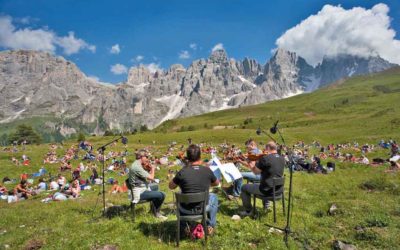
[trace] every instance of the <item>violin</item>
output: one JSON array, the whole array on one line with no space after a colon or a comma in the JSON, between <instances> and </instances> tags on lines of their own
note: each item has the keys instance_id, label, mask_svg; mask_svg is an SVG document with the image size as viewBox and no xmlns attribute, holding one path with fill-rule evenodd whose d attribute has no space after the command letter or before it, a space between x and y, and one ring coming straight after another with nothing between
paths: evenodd
<instances>
[{"instance_id":1,"label":"violin","mask_svg":"<svg viewBox=\"0 0 400 250\"><path fill-rule=\"evenodd\" d=\"M263 156L265 156L269 154L264 152L260 154L248 154L248 157L247 155L248 160L252 161L256 161L260 160Z\"/></svg>"},{"instance_id":2,"label":"violin","mask_svg":"<svg viewBox=\"0 0 400 250\"><path fill-rule=\"evenodd\" d=\"M264 156L269 154L266 152L264 152L260 154L251 154L253 153L243 154L235 157L235 160L240 159L238 160L247 161L257 161L263 157Z\"/></svg>"}]
</instances>

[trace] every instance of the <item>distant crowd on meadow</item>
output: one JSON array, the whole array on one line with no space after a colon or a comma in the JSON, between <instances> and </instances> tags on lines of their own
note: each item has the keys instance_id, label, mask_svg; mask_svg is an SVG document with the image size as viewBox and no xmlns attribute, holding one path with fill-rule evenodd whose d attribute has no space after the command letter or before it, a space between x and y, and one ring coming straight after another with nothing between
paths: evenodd
<instances>
[{"instance_id":1,"label":"distant crowd on meadow","mask_svg":"<svg viewBox=\"0 0 400 250\"><path fill-rule=\"evenodd\" d=\"M30 158L26 151L26 142L22 142L20 146L16 145L9 147L3 148L3 152L9 153L11 163L22 170L20 176L4 176L0 185L0 197L10 203L28 199L39 194L47 194L41 201L46 202L79 198L84 190L89 190L94 185L102 185L101 169L99 167L103 160L103 156L94 150L90 142L84 141L64 149L63 145L50 144L48 153L43 158L40 169L36 172L29 172L33 167L37 167L38 163L32 163ZM301 141L292 146L293 163L292 168L296 171L306 171L310 173L320 173L324 174L334 171L337 162L346 162L374 166L378 166L389 163L388 172L400 170L399 155L399 147L395 140L382 140L375 145L371 144L360 145L356 142L351 143L323 145L317 141L307 144ZM245 165L245 153L236 145L225 143L215 146L205 143L199 143L202 153L209 159L204 159L205 164L215 157L225 162L233 162L239 167ZM185 145L178 146L176 142L171 142L166 152L161 152L150 146L144 148L148 155L150 163L159 169L164 167L183 166ZM128 176L130 167L127 163L127 158L138 153L139 148L130 152L126 145L122 151L110 150L105 156L107 173L114 173L118 176ZM119 183L117 178L108 178L106 182L111 185L108 193L123 193L128 191L127 182ZM388 151L386 157L367 158L367 154L378 149L384 149ZM290 161L287 147L279 147L278 150L282 152L286 162ZM58 173L50 173L46 166L58 165ZM167 179L171 179L176 174L176 170L169 169ZM65 150L61 156L56 153L60 148ZM234 192L238 188L232 187L235 196L241 191ZM22 157L12 156L22 152Z\"/></svg>"}]
</instances>

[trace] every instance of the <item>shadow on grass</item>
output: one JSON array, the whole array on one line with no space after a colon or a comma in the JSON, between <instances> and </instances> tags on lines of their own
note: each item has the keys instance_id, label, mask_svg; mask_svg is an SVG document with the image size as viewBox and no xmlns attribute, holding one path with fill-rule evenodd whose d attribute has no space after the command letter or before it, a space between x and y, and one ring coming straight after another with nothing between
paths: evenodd
<instances>
[{"instance_id":1,"label":"shadow on grass","mask_svg":"<svg viewBox=\"0 0 400 250\"><path fill-rule=\"evenodd\" d=\"M227 216L231 216L230 217L236 214L238 214L239 210L238 206L235 204L233 205L231 204L235 202L233 201L229 202L221 202L219 205L219 209L218 213L220 213Z\"/></svg>"},{"instance_id":2,"label":"shadow on grass","mask_svg":"<svg viewBox=\"0 0 400 250\"><path fill-rule=\"evenodd\" d=\"M176 223L176 221L172 220L173 221L168 221L152 223L144 222L140 222L138 226L139 230L141 230L144 235L150 237L148 236L156 237L158 240L168 244L175 244L176 232L177 228Z\"/></svg>"}]
</instances>

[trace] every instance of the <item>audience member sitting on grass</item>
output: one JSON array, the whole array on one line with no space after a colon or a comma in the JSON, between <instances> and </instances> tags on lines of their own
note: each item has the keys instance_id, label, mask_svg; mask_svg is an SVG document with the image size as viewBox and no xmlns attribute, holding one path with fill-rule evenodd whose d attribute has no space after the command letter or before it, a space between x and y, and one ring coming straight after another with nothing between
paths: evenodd
<instances>
[{"instance_id":1,"label":"audience member sitting on grass","mask_svg":"<svg viewBox=\"0 0 400 250\"><path fill-rule=\"evenodd\" d=\"M59 189L62 190L63 190L65 186L67 183L66 178L60 174L58 174L57 183L59 185Z\"/></svg>"},{"instance_id":2,"label":"audience member sitting on grass","mask_svg":"<svg viewBox=\"0 0 400 250\"><path fill-rule=\"evenodd\" d=\"M80 169L78 166L72 173L72 178L73 180L80 179L81 175Z\"/></svg>"},{"instance_id":3,"label":"audience member sitting on grass","mask_svg":"<svg viewBox=\"0 0 400 250\"><path fill-rule=\"evenodd\" d=\"M144 151L139 151L136 155L136 160L129 169L128 182L129 186L127 186L132 188L134 200L131 202L136 203L143 200L152 202L153 212L152 210L154 216L162 220L168 219L160 213L160 210L165 198L165 193L158 191L158 185L149 185L148 181L155 181L154 174L155 176L155 168L150 163L146 151L142 150ZM151 191L147 190L150 189Z\"/></svg>"},{"instance_id":4,"label":"audience member sitting on grass","mask_svg":"<svg viewBox=\"0 0 400 250\"><path fill-rule=\"evenodd\" d=\"M389 169L385 171L388 172L393 172L400 171L400 155L396 155L394 156L389 159L390 165Z\"/></svg>"},{"instance_id":5,"label":"audience member sitting on grass","mask_svg":"<svg viewBox=\"0 0 400 250\"><path fill-rule=\"evenodd\" d=\"M63 162L60 168L60 172L61 171L71 170L72 168L72 166L70 162L68 161L67 163Z\"/></svg>"},{"instance_id":6,"label":"audience member sitting on grass","mask_svg":"<svg viewBox=\"0 0 400 250\"><path fill-rule=\"evenodd\" d=\"M18 160L14 157L12 157L12 163L16 165L16 166L20 166L21 164L19 160Z\"/></svg>"},{"instance_id":7,"label":"audience member sitting on grass","mask_svg":"<svg viewBox=\"0 0 400 250\"><path fill-rule=\"evenodd\" d=\"M108 192L111 194L119 193L123 193L124 192L123 187L119 186L118 184L119 184L117 180L116 179L113 183L113 185L110 191Z\"/></svg>"},{"instance_id":8,"label":"audience member sitting on grass","mask_svg":"<svg viewBox=\"0 0 400 250\"><path fill-rule=\"evenodd\" d=\"M207 167L202 166L201 153L201 149L196 145L190 145L187 149L187 156L186 158L188 162L187 166L183 167L169 183L169 188L174 189L179 186L182 193L189 193L208 192L211 185L212 186L218 186L219 182L211 170ZM210 193L208 203L206 208L209 215L209 220L207 220L208 228L208 233L211 235L216 227L218 207L218 199L216 194ZM201 204L195 203L191 204L182 204L181 214L197 214L201 213Z\"/></svg>"},{"instance_id":9,"label":"audience member sitting on grass","mask_svg":"<svg viewBox=\"0 0 400 250\"><path fill-rule=\"evenodd\" d=\"M16 194L18 198L18 199L23 198L27 199L34 194L32 192L28 190L28 185L26 180L21 180L19 184L14 188L14 194Z\"/></svg>"},{"instance_id":10,"label":"audience member sitting on grass","mask_svg":"<svg viewBox=\"0 0 400 250\"><path fill-rule=\"evenodd\" d=\"M92 174L89 179L90 179L90 181L93 185L95 182L95 180L99 178L98 172L97 171L95 167L92 167L91 170L92 170Z\"/></svg>"},{"instance_id":11,"label":"audience member sitting on grass","mask_svg":"<svg viewBox=\"0 0 400 250\"><path fill-rule=\"evenodd\" d=\"M73 180L68 190L65 191L65 194L70 195L74 198L76 198L80 196L80 192L81 190L79 183L79 181L77 180Z\"/></svg>"},{"instance_id":12,"label":"audience member sitting on grass","mask_svg":"<svg viewBox=\"0 0 400 250\"><path fill-rule=\"evenodd\" d=\"M27 180L28 178L29 177L27 173L22 173L20 176L20 180Z\"/></svg>"},{"instance_id":13,"label":"audience member sitting on grass","mask_svg":"<svg viewBox=\"0 0 400 250\"><path fill-rule=\"evenodd\" d=\"M18 202L19 200L17 194L13 191L15 190L10 190L9 192L8 190L7 202L10 203Z\"/></svg>"},{"instance_id":14,"label":"audience member sitting on grass","mask_svg":"<svg viewBox=\"0 0 400 250\"><path fill-rule=\"evenodd\" d=\"M6 187L1 184L0 185L0 195L5 195L8 191Z\"/></svg>"},{"instance_id":15,"label":"audience member sitting on grass","mask_svg":"<svg viewBox=\"0 0 400 250\"><path fill-rule=\"evenodd\" d=\"M50 181L50 190L59 190L60 187L56 180L52 179Z\"/></svg>"},{"instance_id":16,"label":"audience member sitting on grass","mask_svg":"<svg viewBox=\"0 0 400 250\"><path fill-rule=\"evenodd\" d=\"M47 189L47 184L42 177L41 179L40 177L38 185L36 187L36 193L40 193L40 192L48 190Z\"/></svg>"}]
</instances>

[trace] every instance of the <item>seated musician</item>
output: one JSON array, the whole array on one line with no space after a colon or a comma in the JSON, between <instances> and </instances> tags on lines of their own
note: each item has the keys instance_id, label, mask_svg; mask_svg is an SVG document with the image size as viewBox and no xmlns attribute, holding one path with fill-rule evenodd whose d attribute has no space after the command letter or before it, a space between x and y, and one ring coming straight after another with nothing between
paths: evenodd
<instances>
[{"instance_id":1,"label":"seated musician","mask_svg":"<svg viewBox=\"0 0 400 250\"><path fill-rule=\"evenodd\" d=\"M242 186L241 197L244 209L245 210L240 213L241 217L251 215L252 206L251 201L251 195L259 195L272 196L272 192L273 180L274 177L282 177L284 172L285 160L283 156L279 155L277 151L277 144L271 141L267 143L265 147L267 154L261 158L255 163L251 163L250 166L251 169L254 174L261 174L260 183L250 184L246 184ZM277 189L276 192L278 193L283 192L283 187Z\"/></svg>"},{"instance_id":2,"label":"seated musician","mask_svg":"<svg viewBox=\"0 0 400 250\"><path fill-rule=\"evenodd\" d=\"M142 150L136 154L136 159L133 163L129 169L128 182L129 186L132 187L133 194L132 194L134 198L133 202L136 203L143 200L151 202L154 209L152 209L153 215L157 218L163 220L168 219L160 213L160 210L165 198L165 193L158 191L158 185L149 185L148 181L154 181L155 169L150 163L146 151Z\"/></svg>"},{"instance_id":3,"label":"seated musician","mask_svg":"<svg viewBox=\"0 0 400 250\"><path fill-rule=\"evenodd\" d=\"M184 193L190 193L205 192L209 190L210 186L217 186L219 182L211 170L207 167L202 166L201 153L200 148L196 145L190 145L187 150L187 157L188 164L179 171L174 178L170 181L169 186L170 189L174 189L179 186L183 194ZM218 199L216 195L210 192L207 208L206 208L209 215L209 220L207 221L208 227L208 233L212 234L216 225L216 218L218 210ZM187 206L182 205L184 211L179 211L183 214L197 214L199 210L199 204L187 204Z\"/></svg>"},{"instance_id":4,"label":"seated musician","mask_svg":"<svg viewBox=\"0 0 400 250\"><path fill-rule=\"evenodd\" d=\"M246 172L241 172L243 178L238 179L233 182L232 196L229 196L230 199L235 198L240 196L243 180L244 179L248 180L250 182L259 182L260 180L260 175L249 171ZM250 139L245 142L248 154L257 155L263 153L258 149L257 144L253 139ZM255 164L250 161L246 159L241 159L239 158L236 162L248 168L250 168L250 164Z\"/></svg>"}]
</instances>

